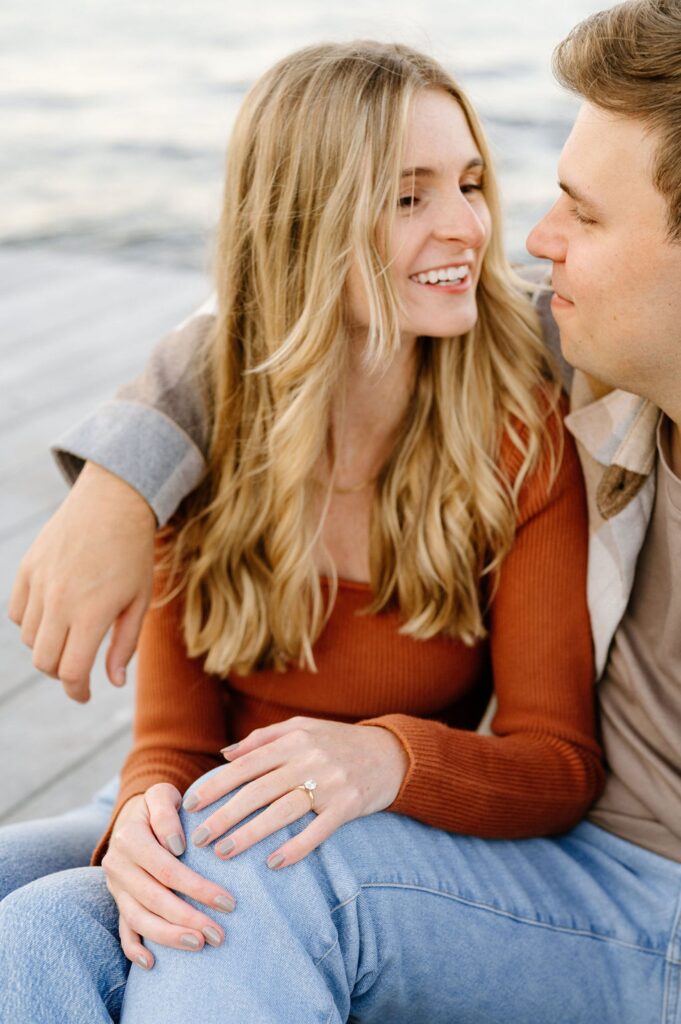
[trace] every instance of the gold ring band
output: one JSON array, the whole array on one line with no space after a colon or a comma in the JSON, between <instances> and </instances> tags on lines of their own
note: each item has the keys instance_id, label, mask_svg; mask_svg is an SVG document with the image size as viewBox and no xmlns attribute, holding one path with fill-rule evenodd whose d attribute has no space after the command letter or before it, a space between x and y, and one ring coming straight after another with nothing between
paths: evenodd
<instances>
[{"instance_id":1,"label":"gold ring band","mask_svg":"<svg viewBox=\"0 0 681 1024\"><path fill-rule=\"evenodd\" d=\"M296 787L296 789L302 790L306 792L310 800L310 808L313 809L315 802L315 791L317 787L316 780L310 779L303 784Z\"/></svg>"}]
</instances>

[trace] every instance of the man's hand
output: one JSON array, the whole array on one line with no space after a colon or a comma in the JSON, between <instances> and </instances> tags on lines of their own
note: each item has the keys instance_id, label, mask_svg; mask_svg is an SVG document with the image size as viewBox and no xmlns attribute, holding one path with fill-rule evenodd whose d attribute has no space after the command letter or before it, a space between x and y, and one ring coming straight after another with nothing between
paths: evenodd
<instances>
[{"instance_id":1,"label":"man's hand","mask_svg":"<svg viewBox=\"0 0 681 1024\"><path fill-rule=\"evenodd\" d=\"M145 500L124 481L93 463L87 463L63 504L43 528L21 562L10 600L9 616L21 629L21 640L33 650L33 664L41 672L60 679L69 698L85 703L90 697L89 678L97 650L110 626L113 630L106 661L107 674L114 685L124 685L126 667L135 650L144 614L151 598L156 521L152 510Z\"/></svg>"}]
</instances>

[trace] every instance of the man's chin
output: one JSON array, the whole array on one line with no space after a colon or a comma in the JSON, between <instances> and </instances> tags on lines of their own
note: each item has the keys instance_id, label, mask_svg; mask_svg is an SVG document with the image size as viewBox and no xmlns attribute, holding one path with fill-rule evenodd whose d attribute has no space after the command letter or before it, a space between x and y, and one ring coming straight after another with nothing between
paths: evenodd
<instances>
[{"instance_id":1,"label":"man's chin","mask_svg":"<svg viewBox=\"0 0 681 1024\"><path fill-rule=\"evenodd\" d=\"M574 338L571 338L569 332L561 330L560 335L561 352L564 359L576 370L580 371L588 381L590 388L595 399L599 398L613 390L617 385L600 380L598 369L593 367L592 363L585 354L583 346L575 343Z\"/></svg>"}]
</instances>

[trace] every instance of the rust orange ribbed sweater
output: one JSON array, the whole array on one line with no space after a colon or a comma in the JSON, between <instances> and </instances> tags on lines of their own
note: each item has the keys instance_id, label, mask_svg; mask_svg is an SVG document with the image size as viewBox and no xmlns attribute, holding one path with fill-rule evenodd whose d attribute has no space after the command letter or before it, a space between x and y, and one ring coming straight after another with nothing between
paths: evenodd
<instances>
[{"instance_id":1,"label":"rust orange ribbed sweater","mask_svg":"<svg viewBox=\"0 0 681 1024\"><path fill-rule=\"evenodd\" d=\"M180 599L148 613L139 645L134 746L123 768L120 794L112 821L125 801L158 781L172 782L182 793L200 774L224 762L218 751L258 727L300 714L382 726L394 732L408 752L410 767L391 810L447 830L487 837L516 837L555 833L577 822L600 791L603 776L595 729L592 649L585 597L587 529L582 477L573 443L566 435L560 472L551 489L545 464L522 487L515 544L503 564L489 619L489 639L472 647L442 636L422 642L400 635L397 609L374 616L356 615L369 601L369 585L342 581L330 620L315 646L318 673L292 668L283 674L268 670L226 680L204 673L201 660L187 657L182 637ZM498 702L492 737L472 732L490 693L492 677ZM508 444L504 453L511 472L517 471L518 456ZM103 855L108 832L95 853L95 862Z\"/></svg>"}]
</instances>

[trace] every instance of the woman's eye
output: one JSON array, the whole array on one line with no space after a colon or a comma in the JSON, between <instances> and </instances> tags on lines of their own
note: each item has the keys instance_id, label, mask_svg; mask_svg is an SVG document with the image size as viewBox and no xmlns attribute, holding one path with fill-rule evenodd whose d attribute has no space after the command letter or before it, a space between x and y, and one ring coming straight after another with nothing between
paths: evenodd
<instances>
[{"instance_id":1,"label":"woman's eye","mask_svg":"<svg viewBox=\"0 0 681 1024\"><path fill-rule=\"evenodd\" d=\"M418 198L412 194L408 194L399 198L398 203L398 207L401 209L412 209L418 202Z\"/></svg>"},{"instance_id":2,"label":"woman's eye","mask_svg":"<svg viewBox=\"0 0 681 1024\"><path fill-rule=\"evenodd\" d=\"M467 194L473 192L483 192L483 187L482 183L467 183L462 185L461 186L461 193Z\"/></svg>"}]
</instances>

